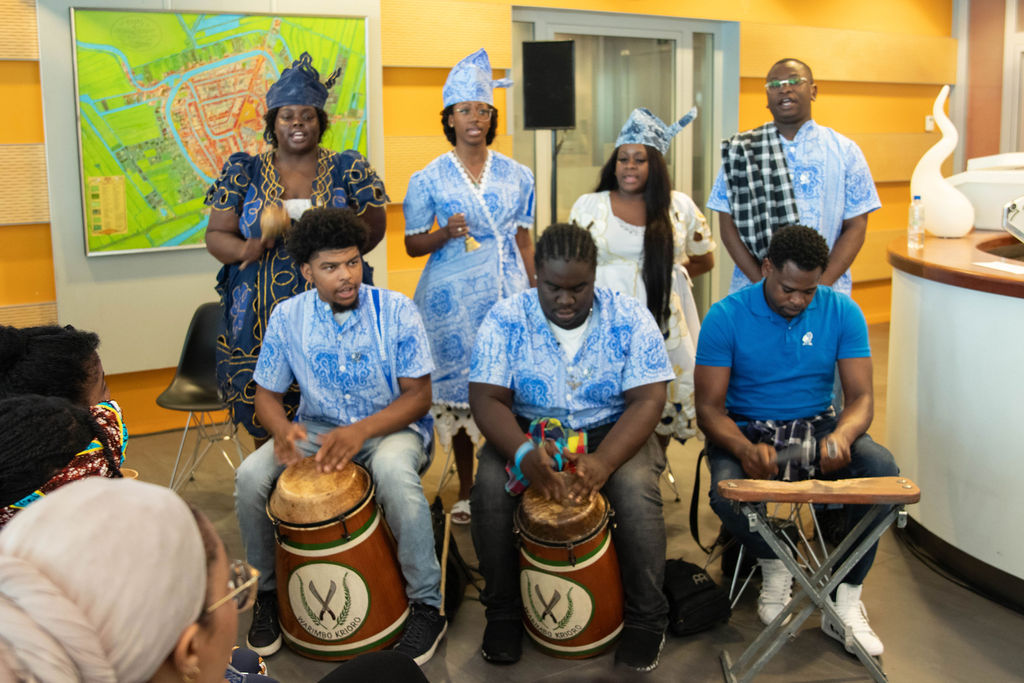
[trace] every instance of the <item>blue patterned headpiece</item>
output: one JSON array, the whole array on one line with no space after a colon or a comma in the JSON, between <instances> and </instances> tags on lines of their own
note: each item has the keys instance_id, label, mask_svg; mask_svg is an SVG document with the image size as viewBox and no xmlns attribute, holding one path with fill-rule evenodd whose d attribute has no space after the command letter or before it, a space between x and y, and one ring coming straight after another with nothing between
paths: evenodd
<instances>
[{"instance_id":1,"label":"blue patterned headpiece","mask_svg":"<svg viewBox=\"0 0 1024 683\"><path fill-rule=\"evenodd\" d=\"M663 122L647 108L635 108L621 130L615 144L616 149L625 144L639 144L648 145L657 149L664 156L668 151L672 138L697 117L697 107L692 107L687 114L670 127Z\"/></svg>"},{"instance_id":2,"label":"blue patterned headpiece","mask_svg":"<svg viewBox=\"0 0 1024 683\"><path fill-rule=\"evenodd\" d=\"M457 63L450 72L443 88L443 107L462 102L478 101L493 105L492 88L497 87L510 87L514 82L510 79L500 79L492 80L492 71L487 53L484 49L480 49Z\"/></svg>"},{"instance_id":3,"label":"blue patterned headpiece","mask_svg":"<svg viewBox=\"0 0 1024 683\"><path fill-rule=\"evenodd\" d=\"M312 58L308 52L303 52L298 60L294 60L291 67L284 70L277 82L268 89L266 99L268 110L288 105L299 106L311 106L322 110L327 100L328 91L341 73L341 69L335 70L324 84L320 82L320 74L312 65Z\"/></svg>"}]
</instances>

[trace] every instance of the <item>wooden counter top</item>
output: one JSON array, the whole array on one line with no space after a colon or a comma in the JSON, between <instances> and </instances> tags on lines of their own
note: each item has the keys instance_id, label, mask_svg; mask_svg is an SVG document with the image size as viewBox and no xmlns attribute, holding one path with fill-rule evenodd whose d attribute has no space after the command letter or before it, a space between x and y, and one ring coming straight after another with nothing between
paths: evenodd
<instances>
[{"instance_id":1,"label":"wooden counter top","mask_svg":"<svg viewBox=\"0 0 1024 683\"><path fill-rule=\"evenodd\" d=\"M888 261L896 269L926 279L954 286L1024 299L1024 276L975 265L979 261L1002 261L1024 266L1024 261L1000 257L984 250L1001 247L1007 247L1020 244L1013 235L1000 231L984 231L974 230L964 237L952 239L926 236L923 249L910 251L905 236L895 239L888 245L887 254Z\"/></svg>"}]
</instances>

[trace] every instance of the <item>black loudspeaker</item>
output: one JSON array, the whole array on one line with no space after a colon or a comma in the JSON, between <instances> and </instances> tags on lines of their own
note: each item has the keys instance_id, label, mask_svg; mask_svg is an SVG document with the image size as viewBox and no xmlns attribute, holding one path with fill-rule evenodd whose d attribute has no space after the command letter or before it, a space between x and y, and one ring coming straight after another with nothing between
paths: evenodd
<instances>
[{"instance_id":1,"label":"black loudspeaker","mask_svg":"<svg viewBox=\"0 0 1024 683\"><path fill-rule=\"evenodd\" d=\"M524 128L529 129L566 129L575 127L574 41L540 41L523 43L523 74Z\"/></svg>"}]
</instances>

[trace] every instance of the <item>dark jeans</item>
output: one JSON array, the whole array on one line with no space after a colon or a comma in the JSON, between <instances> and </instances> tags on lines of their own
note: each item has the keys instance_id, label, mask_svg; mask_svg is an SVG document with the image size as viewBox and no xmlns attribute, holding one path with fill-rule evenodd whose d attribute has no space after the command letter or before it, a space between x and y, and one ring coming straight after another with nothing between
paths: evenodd
<instances>
[{"instance_id":1,"label":"dark jeans","mask_svg":"<svg viewBox=\"0 0 1024 683\"><path fill-rule=\"evenodd\" d=\"M666 465L665 454L652 436L632 458L619 467L609 478L603 490L615 512L613 538L619 560L625 599L624 621L626 625L662 634L667 625L668 605L662 589L666 556L666 538L659 479ZM503 488L506 481L505 460L489 443L485 443L478 453L479 463L471 496L471 531L485 585L481 598L488 621L521 619L519 559L512 528L513 514L520 498L508 495Z\"/></svg>"},{"instance_id":2,"label":"dark jeans","mask_svg":"<svg viewBox=\"0 0 1024 683\"><path fill-rule=\"evenodd\" d=\"M711 472L711 483L710 496L711 506L721 519L727 530L736 538L757 558L775 558L774 553L758 533L751 531L746 517L733 508L733 504L719 495L717 485L722 480L747 478L740 461L727 451L708 441L705 447ZM866 432L851 444L851 461L847 467L817 478L831 480L867 477L896 476L900 473L891 453L883 446L874 442ZM846 576L843 582L858 585L862 583L872 565L877 548L876 542ZM852 528L869 510L869 505L848 505L848 529ZM833 431L836 425L836 418L830 417L816 424L815 437L820 441Z\"/></svg>"}]
</instances>

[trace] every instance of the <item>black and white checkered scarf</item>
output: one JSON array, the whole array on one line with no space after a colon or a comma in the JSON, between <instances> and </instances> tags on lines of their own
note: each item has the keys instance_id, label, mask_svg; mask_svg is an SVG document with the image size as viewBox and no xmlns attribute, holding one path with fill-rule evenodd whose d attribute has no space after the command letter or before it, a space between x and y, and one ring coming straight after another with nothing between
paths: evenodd
<instances>
[{"instance_id":1,"label":"black and white checkered scarf","mask_svg":"<svg viewBox=\"0 0 1024 683\"><path fill-rule=\"evenodd\" d=\"M722 160L732 218L743 243L759 262L767 255L768 247L774 229L799 223L799 216L787 163L773 122L738 134L722 142Z\"/></svg>"}]
</instances>

